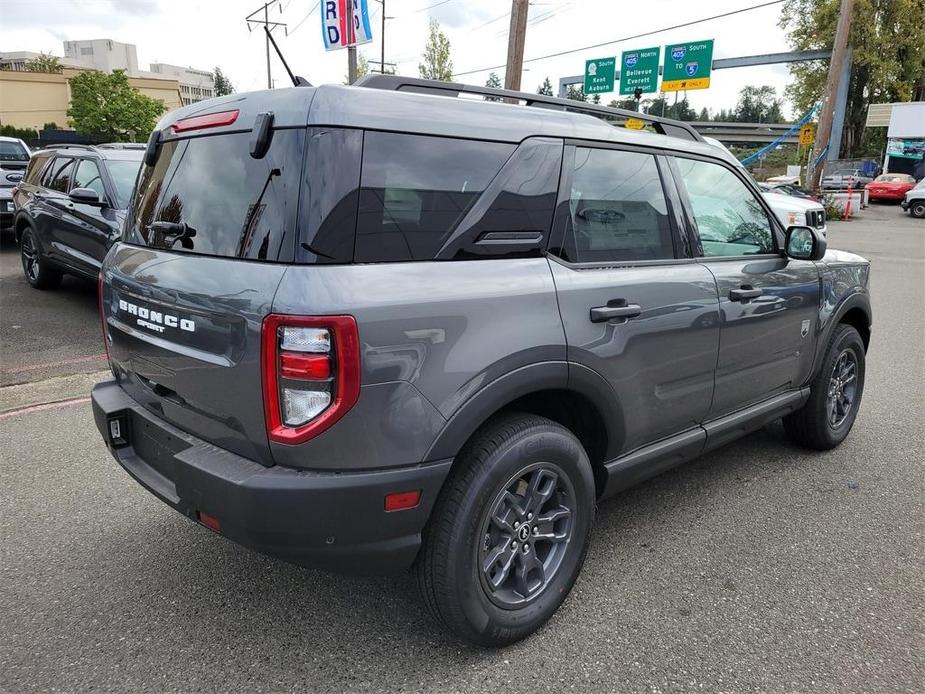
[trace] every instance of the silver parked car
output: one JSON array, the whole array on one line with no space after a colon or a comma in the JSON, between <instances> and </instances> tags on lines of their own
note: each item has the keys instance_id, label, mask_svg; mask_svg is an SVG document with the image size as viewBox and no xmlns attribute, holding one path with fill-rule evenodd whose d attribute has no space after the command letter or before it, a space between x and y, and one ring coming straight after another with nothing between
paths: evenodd
<instances>
[{"instance_id":1,"label":"silver parked car","mask_svg":"<svg viewBox=\"0 0 925 694\"><path fill-rule=\"evenodd\" d=\"M821 183L823 189L833 189L842 190L851 188L856 190L862 188L873 180L871 176L864 175L860 169L840 169L831 174L824 176Z\"/></svg>"}]
</instances>

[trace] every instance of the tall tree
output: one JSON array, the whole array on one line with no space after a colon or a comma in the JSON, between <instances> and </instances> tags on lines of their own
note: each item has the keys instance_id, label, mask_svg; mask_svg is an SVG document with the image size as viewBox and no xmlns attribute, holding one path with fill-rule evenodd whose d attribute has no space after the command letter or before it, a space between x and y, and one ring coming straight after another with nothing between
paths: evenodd
<instances>
[{"instance_id":1,"label":"tall tree","mask_svg":"<svg viewBox=\"0 0 925 694\"><path fill-rule=\"evenodd\" d=\"M485 84L486 87L498 89L502 88L503 86L499 76L493 70L489 75L489 76ZM492 97L486 96L484 100L491 101L501 101L501 97Z\"/></svg>"},{"instance_id":2,"label":"tall tree","mask_svg":"<svg viewBox=\"0 0 925 694\"><path fill-rule=\"evenodd\" d=\"M586 99L583 88L583 85L576 86L574 85L569 85L567 88L566 97L567 99L584 102Z\"/></svg>"},{"instance_id":3,"label":"tall tree","mask_svg":"<svg viewBox=\"0 0 925 694\"><path fill-rule=\"evenodd\" d=\"M440 26L436 19L430 18L428 35L423 54L423 62L419 64L419 71L421 78L445 81L451 81L453 69L452 61L450 57L450 42L446 35L440 30Z\"/></svg>"},{"instance_id":4,"label":"tall tree","mask_svg":"<svg viewBox=\"0 0 925 694\"><path fill-rule=\"evenodd\" d=\"M60 59L56 56L44 53L40 53L39 55L25 62L24 67L25 71L44 73L61 73L63 66Z\"/></svg>"},{"instance_id":5,"label":"tall tree","mask_svg":"<svg viewBox=\"0 0 925 694\"><path fill-rule=\"evenodd\" d=\"M554 95L552 84L548 76L547 76L542 84L538 89L537 93L541 95L552 96Z\"/></svg>"},{"instance_id":6,"label":"tall tree","mask_svg":"<svg viewBox=\"0 0 925 694\"><path fill-rule=\"evenodd\" d=\"M662 116L676 120L689 121L697 120L697 113L690 106L686 97L673 103L669 104L665 95L661 93L659 96L650 100L644 109L647 114Z\"/></svg>"},{"instance_id":7,"label":"tall tree","mask_svg":"<svg viewBox=\"0 0 925 694\"><path fill-rule=\"evenodd\" d=\"M109 74L97 71L84 71L70 80L71 100L67 113L71 127L80 132L98 134L117 140L144 141L152 131L157 119L166 109L162 101L145 96L130 85L124 71L116 70Z\"/></svg>"},{"instance_id":8,"label":"tall tree","mask_svg":"<svg viewBox=\"0 0 925 694\"><path fill-rule=\"evenodd\" d=\"M611 100L607 105L611 108L615 108L633 111L637 110L637 103L635 99L631 97L626 97L618 100L616 99Z\"/></svg>"},{"instance_id":9,"label":"tall tree","mask_svg":"<svg viewBox=\"0 0 925 694\"><path fill-rule=\"evenodd\" d=\"M213 73L214 88L216 96L223 96L235 93L234 86L230 80L223 72L220 67L216 66Z\"/></svg>"},{"instance_id":10,"label":"tall tree","mask_svg":"<svg viewBox=\"0 0 925 694\"><path fill-rule=\"evenodd\" d=\"M704 107L701 110L698 116L698 121L705 122L710 121L710 115L708 109Z\"/></svg>"},{"instance_id":11,"label":"tall tree","mask_svg":"<svg viewBox=\"0 0 925 694\"><path fill-rule=\"evenodd\" d=\"M864 129L869 104L925 99L925 24L922 0L855 0L849 44L853 51L853 61L848 92L841 155L848 157L881 154L885 136L883 128ZM789 44L796 50L830 49L833 44L840 2L836 0L787 0L783 7L779 25L787 31ZM793 81L785 92L800 115L825 96L825 88L828 62L802 62L789 65Z\"/></svg>"},{"instance_id":12,"label":"tall tree","mask_svg":"<svg viewBox=\"0 0 925 694\"><path fill-rule=\"evenodd\" d=\"M737 104L734 111L736 121L752 123L779 123L784 121L782 110L782 99L778 98L774 87L768 85L758 86L747 86L740 90Z\"/></svg>"}]
</instances>

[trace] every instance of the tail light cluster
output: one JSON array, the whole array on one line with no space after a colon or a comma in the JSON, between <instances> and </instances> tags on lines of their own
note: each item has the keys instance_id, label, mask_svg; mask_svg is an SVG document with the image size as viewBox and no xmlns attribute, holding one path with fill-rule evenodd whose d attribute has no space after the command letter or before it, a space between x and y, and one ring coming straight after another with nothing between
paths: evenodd
<instances>
[{"instance_id":1,"label":"tail light cluster","mask_svg":"<svg viewBox=\"0 0 925 694\"><path fill-rule=\"evenodd\" d=\"M268 434L272 441L288 444L302 443L322 432L341 418L358 401L360 386L359 338L355 319L351 316L297 316L273 314L264 318L262 339L264 403Z\"/></svg>"}]
</instances>

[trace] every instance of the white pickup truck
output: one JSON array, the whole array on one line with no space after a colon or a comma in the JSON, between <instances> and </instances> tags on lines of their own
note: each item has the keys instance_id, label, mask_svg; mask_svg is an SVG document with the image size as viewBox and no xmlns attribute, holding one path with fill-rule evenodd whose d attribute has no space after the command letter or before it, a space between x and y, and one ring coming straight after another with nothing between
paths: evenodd
<instances>
[{"instance_id":1,"label":"white pickup truck","mask_svg":"<svg viewBox=\"0 0 925 694\"><path fill-rule=\"evenodd\" d=\"M762 191L763 196L771 208L785 227L793 225L806 225L816 228L825 236L827 232L826 217L824 208L821 203L812 200L770 191ZM724 150L734 157L727 147L714 138L704 137L705 142ZM741 171L751 179L751 174L742 166Z\"/></svg>"}]
</instances>

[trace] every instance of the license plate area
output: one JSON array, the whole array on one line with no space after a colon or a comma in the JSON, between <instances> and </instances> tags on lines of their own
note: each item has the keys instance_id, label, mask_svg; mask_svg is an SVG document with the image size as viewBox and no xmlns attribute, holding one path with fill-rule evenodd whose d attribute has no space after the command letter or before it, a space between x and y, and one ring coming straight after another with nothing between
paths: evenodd
<instances>
[{"instance_id":1,"label":"license plate area","mask_svg":"<svg viewBox=\"0 0 925 694\"><path fill-rule=\"evenodd\" d=\"M175 482L176 472L176 454L189 447L187 443L136 413L131 416L131 429L132 443L136 456L153 469L171 482Z\"/></svg>"}]
</instances>

